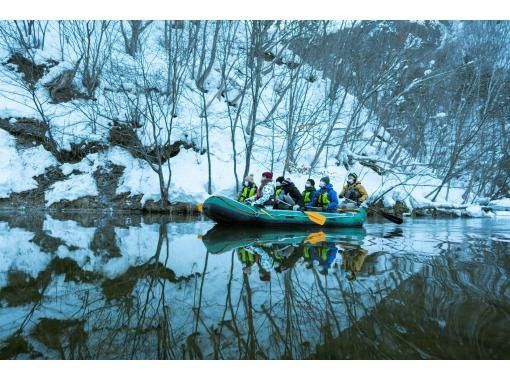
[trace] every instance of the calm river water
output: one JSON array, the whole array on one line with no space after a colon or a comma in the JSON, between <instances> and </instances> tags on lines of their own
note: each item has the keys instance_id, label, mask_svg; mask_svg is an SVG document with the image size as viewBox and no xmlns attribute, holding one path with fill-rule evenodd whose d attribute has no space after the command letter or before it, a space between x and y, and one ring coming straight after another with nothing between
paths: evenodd
<instances>
[{"instance_id":1,"label":"calm river water","mask_svg":"<svg viewBox=\"0 0 510 380\"><path fill-rule=\"evenodd\" d=\"M407 219L400 227L382 219L369 219L363 229L321 230L220 229L208 220L182 220L121 214L92 214L84 212L47 214L0 213L0 359L380 359L445 359L510 358L510 219Z\"/></svg>"}]
</instances>

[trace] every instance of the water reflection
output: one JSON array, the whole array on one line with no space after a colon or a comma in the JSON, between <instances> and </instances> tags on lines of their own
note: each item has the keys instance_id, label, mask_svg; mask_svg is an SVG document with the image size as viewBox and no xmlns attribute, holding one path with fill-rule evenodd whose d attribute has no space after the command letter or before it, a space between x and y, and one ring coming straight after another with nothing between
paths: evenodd
<instances>
[{"instance_id":1,"label":"water reflection","mask_svg":"<svg viewBox=\"0 0 510 380\"><path fill-rule=\"evenodd\" d=\"M0 214L0 358L131 359L385 358L510 358L510 259L507 227L488 221L411 221L397 228L388 223L369 222L364 229L300 231L218 228L208 221L186 220L123 214L12 214Z\"/></svg>"},{"instance_id":2,"label":"water reflection","mask_svg":"<svg viewBox=\"0 0 510 380\"><path fill-rule=\"evenodd\" d=\"M271 277L271 272L281 273L291 268L299 262L305 264L306 269L317 268L320 274L327 275L331 270L340 268L351 271L351 275L347 277L351 280L355 279L355 274L361 270L367 251L359 246L365 235L364 229L333 229L312 231L306 230L265 229L261 228L238 229L216 226L207 232L205 236L201 237L208 251L215 254L234 251L242 265L242 269L245 274L251 274L253 266L257 268L260 280L269 281ZM337 263L337 256L341 257L341 263Z\"/></svg>"}]
</instances>

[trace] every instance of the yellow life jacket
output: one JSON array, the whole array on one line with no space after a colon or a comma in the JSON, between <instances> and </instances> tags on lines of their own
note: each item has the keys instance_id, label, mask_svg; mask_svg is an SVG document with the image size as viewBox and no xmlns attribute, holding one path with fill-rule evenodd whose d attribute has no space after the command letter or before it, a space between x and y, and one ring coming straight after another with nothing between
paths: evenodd
<instances>
[{"instance_id":1,"label":"yellow life jacket","mask_svg":"<svg viewBox=\"0 0 510 380\"><path fill-rule=\"evenodd\" d=\"M318 196L317 201L318 206L322 207L323 206L327 206L330 202L329 198L328 197L328 192L323 192L325 193L322 193Z\"/></svg>"},{"instance_id":2,"label":"yellow life jacket","mask_svg":"<svg viewBox=\"0 0 510 380\"><path fill-rule=\"evenodd\" d=\"M312 198L314 191L315 190L304 190L302 194L303 198L305 203L308 203L312 201L313 200Z\"/></svg>"},{"instance_id":3,"label":"yellow life jacket","mask_svg":"<svg viewBox=\"0 0 510 380\"><path fill-rule=\"evenodd\" d=\"M281 192L282 190L282 188L280 187L276 187L275 190L275 198L277 198Z\"/></svg>"},{"instance_id":4,"label":"yellow life jacket","mask_svg":"<svg viewBox=\"0 0 510 380\"><path fill-rule=\"evenodd\" d=\"M254 184L250 186L243 186L242 190L238 198L238 201L242 202L243 201L250 197L254 196L256 193L257 188Z\"/></svg>"}]
</instances>

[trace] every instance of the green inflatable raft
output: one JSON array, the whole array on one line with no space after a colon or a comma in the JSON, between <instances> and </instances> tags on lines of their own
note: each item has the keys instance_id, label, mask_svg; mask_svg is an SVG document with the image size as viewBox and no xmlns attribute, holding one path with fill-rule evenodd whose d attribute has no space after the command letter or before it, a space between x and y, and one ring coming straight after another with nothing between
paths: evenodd
<instances>
[{"instance_id":1,"label":"green inflatable raft","mask_svg":"<svg viewBox=\"0 0 510 380\"><path fill-rule=\"evenodd\" d=\"M227 197L221 196L211 196L202 205L203 212L211 219L220 224L241 225L251 225L272 227L277 226L315 226L339 228L344 228L361 227L367 216L367 211L363 208L338 213L320 212L306 212L287 210L283 210L261 209L241 203ZM321 223L316 222L320 219Z\"/></svg>"}]
</instances>

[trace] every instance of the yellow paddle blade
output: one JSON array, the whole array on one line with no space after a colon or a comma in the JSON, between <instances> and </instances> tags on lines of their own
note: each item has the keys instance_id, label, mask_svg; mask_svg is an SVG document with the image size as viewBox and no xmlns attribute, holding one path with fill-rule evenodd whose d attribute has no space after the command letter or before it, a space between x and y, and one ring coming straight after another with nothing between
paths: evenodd
<instances>
[{"instance_id":1,"label":"yellow paddle blade","mask_svg":"<svg viewBox=\"0 0 510 380\"><path fill-rule=\"evenodd\" d=\"M319 225L324 225L326 221L326 217L317 212L306 211L304 212L311 221Z\"/></svg>"},{"instance_id":2,"label":"yellow paddle blade","mask_svg":"<svg viewBox=\"0 0 510 380\"><path fill-rule=\"evenodd\" d=\"M326 235L324 232L320 231L318 232L309 234L307 238L304 242L305 243L315 244L326 241Z\"/></svg>"},{"instance_id":3,"label":"yellow paddle blade","mask_svg":"<svg viewBox=\"0 0 510 380\"><path fill-rule=\"evenodd\" d=\"M203 205L202 203L198 203L197 208L198 212L201 213L202 213L203 209Z\"/></svg>"}]
</instances>

